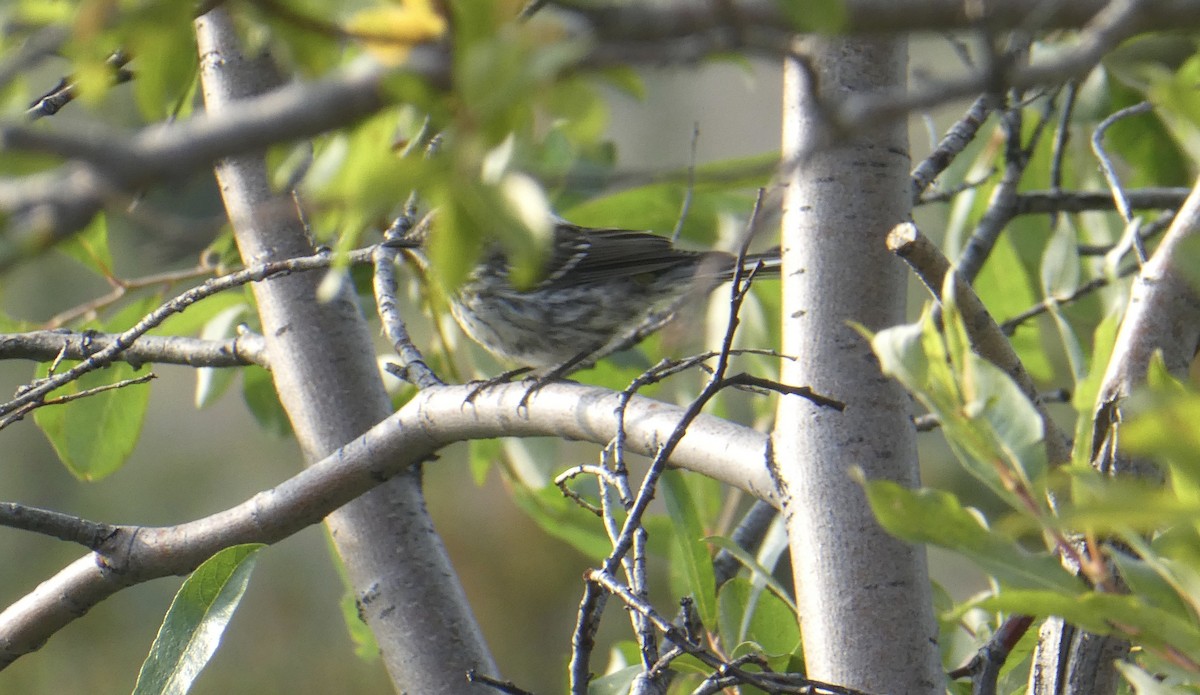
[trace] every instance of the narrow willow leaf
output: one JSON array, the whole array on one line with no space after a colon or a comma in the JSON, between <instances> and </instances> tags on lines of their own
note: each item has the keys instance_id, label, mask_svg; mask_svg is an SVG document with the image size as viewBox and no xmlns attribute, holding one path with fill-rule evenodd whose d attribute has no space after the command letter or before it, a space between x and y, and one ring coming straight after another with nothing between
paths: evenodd
<instances>
[{"instance_id":1,"label":"narrow willow leaf","mask_svg":"<svg viewBox=\"0 0 1200 695\"><path fill-rule=\"evenodd\" d=\"M672 524L681 562L672 564L673 570L681 570L700 617L706 626L714 624L717 616L716 593L712 562L708 547L704 540L706 536L690 492L679 471L668 471L662 477L659 484Z\"/></svg>"},{"instance_id":2,"label":"narrow willow leaf","mask_svg":"<svg viewBox=\"0 0 1200 695\"><path fill-rule=\"evenodd\" d=\"M877 480L863 482L871 507L880 523L889 533L906 540L940 546L968 557L989 574L1007 585L1019 588L1047 590L1069 596L1077 594L1084 589L1082 583L1063 569L1056 557L1049 553L1035 554L1028 552L1017 542L985 527L976 513L962 506L958 499L949 493L930 489L910 490L893 482Z\"/></svg>"},{"instance_id":3,"label":"narrow willow leaf","mask_svg":"<svg viewBox=\"0 0 1200 695\"><path fill-rule=\"evenodd\" d=\"M261 544L247 544L224 549L199 566L184 583L172 603L139 674L133 693L137 695L181 695L189 691L195 680L217 649L224 631L245 592Z\"/></svg>"}]
</instances>

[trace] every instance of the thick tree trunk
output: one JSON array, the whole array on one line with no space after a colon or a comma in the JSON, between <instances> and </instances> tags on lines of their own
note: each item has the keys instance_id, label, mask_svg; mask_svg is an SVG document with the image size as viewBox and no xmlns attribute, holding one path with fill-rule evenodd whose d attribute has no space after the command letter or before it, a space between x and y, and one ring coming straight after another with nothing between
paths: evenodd
<instances>
[{"instance_id":1,"label":"thick tree trunk","mask_svg":"<svg viewBox=\"0 0 1200 695\"><path fill-rule=\"evenodd\" d=\"M394 479L330 515L326 522L355 588L361 612L375 634L386 665L399 691L414 693L480 692L483 688L468 685L465 674L470 668L492 674L496 670L442 545L433 528L420 490L419 469ZM253 285L277 391L308 462L318 461L387 417L392 410L374 359L369 329L348 287L330 302L316 298L320 275L305 272ZM271 192L262 155L255 154L226 159L217 166L217 175L243 259L248 265L314 253L312 243L288 196ZM227 103L273 87L269 69L242 58L230 18L219 8L196 20L206 107L215 112Z\"/></svg>"},{"instance_id":2,"label":"thick tree trunk","mask_svg":"<svg viewBox=\"0 0 1200 695\"><path fill-rule=\"evenodd\" d=\"M785 75L784 160L798 163L789 179L784 212L784 352L799 359L782 363L785 383L806 385L848 404L844 413L818 409L798 397L783 398L773 438L784 512L787 520L808 673L816 679L877 693L939 693L944 691L925 552L890 536L879 527L851 470L858 467L868 479L888 479L912 486L918 482L915 437L907 394L882 374L868 344L850 322L875 330L904 322L906 278L904 268L884 247L888 229L909 217L911 192L906 125L902 118L888 128L812 152L827 132L818 106L864 91L904 86L908 51L901 40L819 40L807 41L799 47L805 59L788 61Z\"/></svg>"}]
</instances>

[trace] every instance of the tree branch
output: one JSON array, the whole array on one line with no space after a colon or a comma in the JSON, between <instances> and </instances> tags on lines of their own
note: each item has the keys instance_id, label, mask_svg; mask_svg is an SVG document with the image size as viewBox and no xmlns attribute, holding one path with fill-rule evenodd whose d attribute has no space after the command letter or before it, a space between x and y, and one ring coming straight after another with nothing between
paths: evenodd
<instances>
[{"instance_id":1,"label":"tree branch","mask_svg":"<svg viewBox=\"0 0 1200 695\"><path fill-rule=\"evenodd\" d=\"M159 577L188 573L218 550L245 542L276 542L320 521L325 515L429 457L441 447L457 441L505 436L558 436L606 445L616 433L618 394L604 389L569 383L549 383L532 395L524 408L518 408L528 389L522 384L496 385L477 394L471 406L464 406L472 386L439 386L424 390L395 414L307 469L239 505L196 521L165 528L121 526L99 551L75 561L0 614L0 668L39 648L48 638L101 601L124 588ZM734 486L778 506L766 465L767 437L761 433L713 416L699 415L676 446L670 465L685 468ZM641 455L654 455L686 413L682 408L635 396L627 405L627 447Z\"/></svg>"},{"instance_id":2,"label":"tree branch","mask_svg":"<svg viewBox=\"0 0 1200 695\"><path fill-rule=\"evenodd\" d=\"M235 367L253 365L269 368L262 336L250 333L223 340L209 340L180 336L162 336L142 335L127 347L115 354L113 359L126 362L135 367L145 364L170 364L212 368ZM121 334L45 330L13 334L0 334L0 360L19 359L47 362L59 357L70 360L84 360L111 348L121 338Z\"/></svg>"},{"instance_id":3,"label":"tree branch","mask_svg":"<svg viewBox=\"0 0 1200 695\"><path fill-rule=\"evenodd\" d=\"M0 405L0 416L7 415L28 404L43 399L45 395L84 374L109 364L147 332L171 316L206 297L236 286L302 271L329 267L333 257L332 253L324 252L315 255L266 263L213 279L191 289L168 301L136 323L133 327L120 334L106 347L88 356L79 364L64 372L29 385L10 401ZM361 254L370 252L353 252Z\"/></svg>"},{"instance_id":4,"label":"tree branch","mask_svg":"<svg viewBox=\"0 0 1200 695\"><path fill-rule=\"evenodd\" d=\"M1070 458L1069 440L1052 418L1039 397L1035 385L1008 340L973 290L960 278L956 277L955 294L968 336L975 351L1009 375L1035 407L1043 423L1043 434L1048 462L1054 466L1066 463ZM903 223L895 227L886 240L888 247L910 266L939 302L946 274L952 269L948 260L912 223Z\"/></svg>"}]
</instances>

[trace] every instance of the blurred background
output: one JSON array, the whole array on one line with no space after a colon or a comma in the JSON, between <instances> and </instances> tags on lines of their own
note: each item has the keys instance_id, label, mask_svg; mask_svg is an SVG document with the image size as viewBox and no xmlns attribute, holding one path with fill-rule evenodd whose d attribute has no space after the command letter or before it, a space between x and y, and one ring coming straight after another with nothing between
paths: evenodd
<instances>
[{"instance_id":1,"label":"blurred background","mask_svg":"<svg viewBox=\"0 0 1200 695\"><path fill-rule=\"evenodd\" d=\"M153 525L183 522L231 506L297 472L301 462L293 440L264 432L252 419L236 387L206 410L194 408L195 375L188 368L159 366L141 442L126 467L100 482L82 482L70 476L30 421L1 432L0 498L108 522ZM451 447L424 470L430 509L505 677L526 688L547 693L563 690L570 635L588 560L567 544L548 536L516 507L495 468L481 487L473 481L466 462L466 445ZM338 605L344 593L321 527L314 527L263 552L248 591L215 658L196 686L196 693L389 693L393 690L378 660L356 658ZM612 91L610 135L616 144L619 171L662 171L684 167L690 162L694 123L699 126L698 162L776 151L779 137L781 69L771 61L717 63L697 70L647 71L644 102ZM123 591L0 674L0 693L127 693L180 580L164 579ZM2 308L12 316L37 322L107 291L106 285L52 251L19 266L2 279ZM7 605L82 553L75 546L0 528L0 603ZM166 258L175 267L187 267L209 239L156 238L113 226L119 274L126 278L161 269ZM197 216L220 214L220 203L209 176L151 192L153 202L196 211ZM977 573L935 554L935 577L959 597L980 588ZM10 392L31 378L32 363L0 362L0 388ZM925 436L927 474L945 483L938 437ZM603 623L606 639L629 635L624 610L611 605ZM930 72L949 48L935 45L916 53L913 73ZM52 66L29 77L33 90L48 89L61 74ZM929 150L928 128L914 118L914 158ZM109 99L136 121L126 90L116 89ZM580 446L577 457L562 460L560 467L594 459L596 448ZM937 117L948 123L961 109L950 107ZM608 656L601 647L592 663L601 670ZM924 293L912 292L913 307L925 301ZM57 118L69 123L69 108Z\"/></svg>"}]
</instances>

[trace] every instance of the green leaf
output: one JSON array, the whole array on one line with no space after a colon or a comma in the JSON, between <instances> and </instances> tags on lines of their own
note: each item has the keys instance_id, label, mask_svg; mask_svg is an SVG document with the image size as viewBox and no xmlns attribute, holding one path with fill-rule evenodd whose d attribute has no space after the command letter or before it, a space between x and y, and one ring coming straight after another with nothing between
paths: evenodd
<instances>
[{"instance_id":1,"label":"green leaf","mask_svg":"<svg viewBox=\"0 0 1200 695\"><path fill-rule=\"evenodd\" d=\"M1153 394L1142 394L1134 401L1131 414L1121 427L1121 446L1128 454L1152 457L1166 463L1171 472L1170 481L1172 489L1181 499L1195 503L1200 500L1200 431L1196 426L1200 413L1200 393L1178 391L1165 389Z\"/></svg>"},{"instance_id":2,"label":"green leaf","mask_svg":"<svg viewBox=\"0 0 1200 695\"><path fill-rule=\"evenodd\" d=\"M837 34L847 26L848 16L844 0L776 0L776 4L794 30L801 33Z\"/></svg>"},{"instance_id":3,"label":"green leaf","mask_svg":"<svg viewBox=\"0 0 1200 695\"><path fill-rule=\"evenodd\" d=\"M711 557L704 539L706 535L694 502L681 473L677 471L668 471L663 474L659 484L672 526L679 553L679 563L673 563L672 571L680 573L686 580L687 589L693 598L699 615L705 625L712 625L717 617L716 591Z\"/></svg>"},{"instance_id":4,"label":"green leaf","mask_svg":"<svg viewBox=\"0 0 1200 695\"><path fill-rule=\"evenodd\" d=\"M603 80L609 85L617 89L627 96L639 101L644 100L646 95L645 83L641 73L629 66L618 66L607 68L597 73L597 77Z\"/></svg>"},{"instance_id":5,"label":"green leaf","mask_svg":"<svg viewBox=\"0 0 1200 695\"><path fill-rule=\"evenodd\" d=\"M169 694L174 695L188 692L196 678L215 652L227 625L245 592L252 571L256 563L256 554L263 544L246 544L223 549L199 566L184 583L174 598L139 674L133 695Z\"/></svg>"},{"instance_id":6,"label":"green leaf","mask_svg":"<svg viewBox=\"0 0 1200 695\"><path fill-rule=\"evenodd\" d=\"M1170 561L1159 558L1144 560L1132 557L1121 552L1109 553L1109 558L1115 563L1122 579L1128 586L1131 593L1153 605L1180 616L1192 615L1191 609L1178 593L1173 582L1175 578L1170 570Z\"/></svg>"},{"instance_id":7,"label":"green leaf","mask_svg":"<svg viewBox=\"0 0 1200 695\"><path fill-rule=\"evenodd\" d=\"M579 79L566 79L556 83L546 96L545 105L560 121L559 127L571 136L572 140L580 142L597 142L608 132L610 123L610 113L607 103L593 86Z\"/></svg>"},{"instance_id":8,"label":"green leaf","mask_svg":"<svg viewBox=\"0 0 1200 695\"><path fill-rule=\"evenodd\" d=\"M1183 693L1195 693L1194 689L1181 689L1165 683L1157 677L1140 668L1135 664L1121 659L1116 659L1112 663L1133 688L1133 692L1137 695L1179 695Z\"/></svg>"},{"instance_id":9,"label":"green leaf","mask_svg":"<svg viewBox=\"0 0 1200 695\"><path fill-rule=\"evenodd\" d=\"M57 249L63 252L100 276L106 278L114 277L113 261L108 238L107 216L103 211L94 216L82 231L58 245Z\"/></svg>"},{"instance_id":10,"label":"green leaf","mask_svg":"<svg viewBox=\"0 0 1200 695\"><path fill-rule=\"evenodd\" d=\"M1200 104L1194 89L1200 70L1200 60L1195 57L1195 45L1190 45L1182 49L1192 57L1182 62L1172 73L1170 64L1159 65L1143 64L1138 69L1143 80L1136 91L1119 89L1118 85L1112 84L1113 102L1109 107L1111 112L1146 98L1155 105L1154 112L1123 119L1112 125L1106 136L1107 149L1123 160L1123 184L1128 188L1152 185L1165 186L1190 184L1192 177L1190 164L1200 153L1200 119L1197 115ZM1164 33L1154 35L1162 39Z\"/></svg>"},{"instance_id":11,"label":"green leaf","mask_svg":"<svg viewBox=\"0 0 1200 695\"><path fill-rule=\"evenodd\" d=\"M379 657L379 646L370 628L363 619L357 599L357 593L348 573L344 562L327 527L323 527L326 548L344 591L339 603L347 633L354 646L356 656L366 662L375 662Z\"/></svg>"},{"instance_id":12,"label":"green leaf","mask_svg":"<svg viewBox=\"0 0 1200 695\"><path fill-rule=\"evenodd\" d=\"M192 26L193 13L187 4L166 0L144 3L135 15L123 23L122 33L126 40L122 44L136 59L132 66L136 71L136 77L133 81L134 94L140 111L147 120L155 121L172 114L182 98L192 90L197 78L197 53Z\"/></svg>"},{"instance_id":13,"label":"green leaf","mask_svg":"<svg viewBox=\"0 0 1200 695\"><path fill-rule=\"evenodd\" d=\"M745 218L753 207L754 200L753 189L766 184L778 163L777 152L712 163L697 167L693 196L681 235L697 244L711 245L717 241L716 236L722 214ZM575 223L593 226L616 226L657 231L666 234L676 226L688 187L687 172L680 172L668 182L651 184L592 199L561 211L563 216Z\"/></svg>"},{"instance_id":14,"label":"green leaf","mask_svg":"<svg viewBox=\"0 0 1200 695\"><path fill-rule=\"evenodd\" d=\"M243 398L248 408L255 419L264 430L280 436L289 436L292 431L287 414L279 400L272 377L268 371L259 367L248 367L242 371L243 379Z\"/></svg>"},{"instance_id":15,"label":"green leaf","mask_svg":"<svg viewBox=\"0 0 1200 695\"><path fill-rule=\"evenodd\" d=\"M1181 274L1189 283L1193 291L1200 290L1200 270L1196 267L1200 260L1200 239L1193 235L1189 235L1181 240L1174 250L1172 266L1173 271Z\"/></svg>"},{"instance_id":16,"label":"green leaf","mask_svg":"<svg viewBox=\"0 0 1200 695\"><path fill-rule=\"evenodd\" d=\"M574 501L564 498L559 489L551 485L537 491L518 484L510 487L515 502L549 535L564 541L592 560L606 558L612 547L599 518L578 506Z\"/></svg>"},{"instance_id":17,"label":"green leaf","mask_svg":"<svg viewBox=\"0 0 1200 695\"><path fill-rule=\"evenodd\" d=\"M65 403L41 407L34 411L34 420L72 474L83 480L98 480L120 469L136 446L148 406L150 391L148 384L135 384L103 391ZM135 378L138 371L127 363L116 362L107 367L89 372L48 395L47 400L75 394ZM116 333L124 330L142 318L159 301L154 297L147 297L125 305L98 329ZM38 365L36 372L40 378L48 375L50 363ZM62 372L74 366L77 362L62 362L57 371Z\"/></svg>"},{"instance_id":18,"label":"green leaf","mask_svg":"<svg viewBox=\"0 0 1200 695\"><path fill-rule=\"evenodd\" d=\"M1080 277L1080 263L1077 244L1078 234L1070 223L1071 217L1060 215L1058 224L1044 253L1041 266L1043 292L1048 301L1056 298L1068 296L1077 289ZM1063 350L1071 370L1072 378L1076 382L1083 378L1086 372L1085 358L1074 329L1063 314L1058 304L1050 302L1048 313L1054 321Z\"/></svg>"},{"instance_id":19,"label":"green leaf","mask_svg":"<svg viewBox=\"0 0 1200 695\"><path fill-rule=\"evenodd\" d=\"M749 580L740 577L731 580L722 586L719 597L721 634L724 645L736 645L752 641L767 657L785 657L795 653L800 643L800 635L797 615L788 604L779 599L776 595L754 586Z\"/></svg>"},{"instance_id":20,"label":"green leaf","mask_svg":"<svg viewBox=\"0 0 1200 695\"><path fill-rule=\"evenodd\" d=\"M371 629L363 620L352 588L348 588L343 594L339 602L344 622L351 640L354 645L354 650L357 657L366 662L373 662L378 660L380 652L378 644Z\"/></svg>"},{"instance_id":21,"label":"green leaf","mask_svg":"<svg viewBox=\"0 0 1200 695\"><path fill-rule=\"evenodd\" d=\"M753 556L730 539L718 536L709 536L705 540L733 555L745 567L751 571L751 580L756 586L761 585L771 590L778 598L786 603L793 612L798 614L798 610L789 592L774 576L771 570L763 565Z\"/></svg>"},{"instance_id":22,"label":"green leaf","mask_svg":"<svg viewBox=\"0 0 1200 695\"><path fill-rule=\"evenodd\" d=\"M928 312L918 324L890 328L875 335L871 341L885 374L895 377L941 421L943 434L964 467L1017 509L1025 506L1013 491L1019 481L1027 489L1045 468L1042 422L1034 406L1009 376L971 350L951 291L943 300L943 332L939 332Z\"/></svg>"},{"instance_id":23,"label":"green leaf","mask_svg":"<svg viewBox=\"0 0 1200 695\"><path fill-rule=\"evenodd\" d=\"M1018 315L1041 300L1034 288L1034 282L1024 264L1012 233L1005 233L998 240L974 283L976 291L994 317L1008 317ZM1021 359L1028 373L1036 380L1049 380L1055 378L1055 370L1047 358L1042 342L1042 330L1039 322L1031 321L1025 323L1010 339L1014 349Z\"/></svg>"},{"instance_id":24,"label":"green leaf","mask_svg":"<svg viewBox=\"0 0 1200 695\"><path fill-rule=\"evenodd\" d=\"M1093 350L1086 377L1076 381L1072 402L1077 411L1085 415L1090 419L1114 345L1123 312L1114 311L1105 317L1095 329L1092 342Z\"/></svg>"},{"instance_id":25,"label":"green leaf","mask_svg":"<svg viewBox=\"0 0 1200 695\"><path fill-rule=\"evenodd\" d=\"M227 368L202 367L196 370L196 389L194 401L198 409L206 407L215 402L226 392L238 370ZM244 304L238 304L222 311L212 318L200 332L200 338L208 340L219 340L235 336L237 325L249 314L249 307Z\"/></svg>"},{"instance_id":26,"label":"green leaf","mask_svg":"<svg viewBox=\"0 0 1200 695\"><path fill-rule=\"evenodd\" d=\"M1184 654L1200 654L1200 630L1187 618L1148 604L1141 596L1094 592L1070 595L1049 591L1027 590L1004 590L1000 594L991 596L969 605L989 610L1036 615L1054 615L1087 630L1101 634L1122 634L1136 636L1138 642L1146 647L1174 649Z\"/></svg>"},{"instance_id":27,"label":"green leaf","mask_svg":"<svg viewBox=\"0 0 1200 695\"><path fill-rule=\"evenodd\" d=\"M1041 276L1042 290L1047 297L1063 296L1071 294L1078 288L1080 273L1080 263L1078 251L1078 236L1070 223L1070 217L1060 214L1058 226L1053 232L1044 252L1041 265Z\"/></svg>"},{"instance_id":28,"label":"green leaf","mask_svg":"<svg viewBox=\"0 0 1200 695\"><path fill-rule=\"evenodd\" d=\"M1033 554L1025 550L1019 543L986 528L977 513L962 506L956 497L950 493L929 489L911 490L890 481L877 480L863 482L870 505L881 525L890 533L905 540L936 545L966 556L999 581L1016 588L1048 590L1068 595L1076 595L1084 588L1081 582L1063 569L1055 556L1048 553Z\"/></svg>"},{"instance_id":29,"label":"green leaf","mask_svg":"<svg viewBox=\"0 0 1200 695\"><path fill-rule=\"evenodd\" d=\"M330 234L336 234L338 250L345 250L354 245L368 225L388 219L404 196L397 191L410 191L425 179L444 180L446 173L437 169L446 164L417 157L401 157L391 145L399 139L410 137L419 124L413 124L413 113L403 110L387 110L365 120L348 131L332 138L316 153L306 186L328 211L315 226Z\"/></svg>"},{"instance_id":30,"label":"green leaf","mask_svg":"<svg viewBox=\"0 0 1200 695\"><path fill-rule=\"evenodd\" d=\"M634 680L643 670L642 665L629 666L616 671L594 679L588 683L588 695L627 695Z\"/></svg>"},{"instance_id":31,"label":"green leaf","mask_svg":"<svg viewBox=\"0 0 1200 695\"><path fill-rule=\"evenodd\" d=\"M1103 476L1090 468L1071 470L1071 503L1062 505L1056 520L1061 528L1077 532L1093 533L1101 536L1133 530L1148 532L1181 524L1188 524L1200 515L1200 500L1186 498L1169 488L1165 488L1135 479L1111 478Z\"/></svg>"},{"instance_id":32,"label":"green leaf","mask_svg":"<svg viewBox=\"0 0 1200 695\"><path fill-rule=\"evenodd\" d=\"M469 452L469 462L472 478L476 484L482 486L486 479L487 474L503 454L501 444L497 439L475 439L468 442Z\"/></svg>"}]
</instances>

